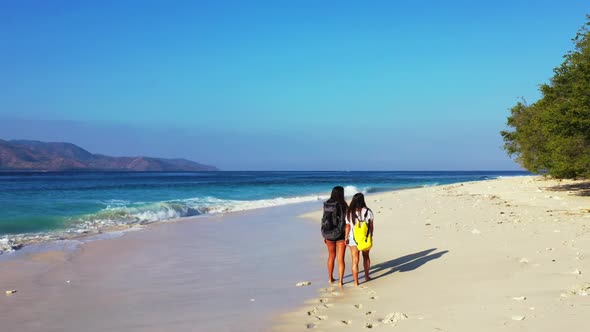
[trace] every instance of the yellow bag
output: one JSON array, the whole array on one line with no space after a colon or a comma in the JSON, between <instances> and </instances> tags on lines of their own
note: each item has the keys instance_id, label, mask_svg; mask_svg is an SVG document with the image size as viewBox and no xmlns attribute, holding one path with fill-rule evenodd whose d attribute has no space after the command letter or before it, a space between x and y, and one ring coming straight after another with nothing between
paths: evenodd
<instances>
[{"instance_id":1,"label":"yellow bag","mask_svg":"<svg viewBox=\"0 0 590 332\"><path fill-rule=\"evenodd\" d=\"M368 222L357 221L356 225L354 227L353 231L354 239L357 244L357 248L361 251L368 250L372 248L372 238L369 233Z\"/></svg>"}]
</instances>

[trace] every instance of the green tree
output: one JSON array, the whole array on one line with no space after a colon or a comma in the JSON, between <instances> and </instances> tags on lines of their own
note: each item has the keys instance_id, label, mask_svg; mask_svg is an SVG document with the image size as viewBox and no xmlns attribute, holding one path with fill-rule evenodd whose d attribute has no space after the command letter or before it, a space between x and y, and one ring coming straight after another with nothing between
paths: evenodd
<instances>
[{"instance_id":1,"label":"green tree","mask_svg":"<svg viewBox=\"0 0 590 332\"><path fill-rule=\"evenodd\" d=\"M587 23L581 28L573 39L575 47L564 56L564 62L554 69L554 75L548 84L541 84L540 89L542 96L536 103L527 106L526 102L519 102L510 110L511 114L507 120L507 124L512 130L501 131L505 143L504 148L510 156L515 156L517 161L527 170L537 173L546 173L557 178L575 178L579 177L590 178L590 36L588 28L590 24L590 15L586 15Z\"/></svg>"}]
</instances>

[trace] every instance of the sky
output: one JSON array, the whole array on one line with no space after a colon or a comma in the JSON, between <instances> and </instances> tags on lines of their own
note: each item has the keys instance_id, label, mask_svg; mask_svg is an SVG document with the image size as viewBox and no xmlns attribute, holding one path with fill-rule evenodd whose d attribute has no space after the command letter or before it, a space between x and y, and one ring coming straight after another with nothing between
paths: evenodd
<instances>
[{"instance_id":1,"label":"sky","mask_svg":"<svg viewBox=\"0 0 590 332\"><path fill-rule=\"evenodd\" d=\"M567 51L572 48L571 40L590 12L590 1L502 1L285 1L60 1L0 0L0 139L28 139L72 142L92 152L101 154L185 158L219 167L223 170L515 170L521 168L503 152L501 135L510 108L523 96L529 103L539 99L538 85L547 82Z\"/></svg>"}]
</instances>

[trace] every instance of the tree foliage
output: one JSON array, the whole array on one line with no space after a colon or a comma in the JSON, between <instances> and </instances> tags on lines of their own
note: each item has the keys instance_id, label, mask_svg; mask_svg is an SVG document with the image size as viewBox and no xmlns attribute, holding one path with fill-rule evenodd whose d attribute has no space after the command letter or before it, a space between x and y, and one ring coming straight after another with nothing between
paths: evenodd
<instances>
[{"instance_id":1,"label":"tree foliage","mask_svg":"<svg viewBox=\"0 0 590 332\"><path fill-rule=\"evenodd\" d=\"M535 173L546 173L557 178L590 178L590 15L586 15L587 23L581 28L573 39L575 47L564 56L564 62L553 70L554 74L549 83L540 85L541 99L528 106L525 101L519 102L510 110L511 114L507 120L507 125L513 130L501 131L504 141L504 148L510 156L515 156L517 161L526 169Z\"/></svg>"}]
</instances>

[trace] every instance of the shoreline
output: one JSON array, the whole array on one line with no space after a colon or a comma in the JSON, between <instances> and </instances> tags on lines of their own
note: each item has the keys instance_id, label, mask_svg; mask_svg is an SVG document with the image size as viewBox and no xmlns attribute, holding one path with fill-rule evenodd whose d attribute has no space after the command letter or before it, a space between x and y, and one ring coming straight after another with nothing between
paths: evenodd
<instances>
[{"instance_id":1,"label":"shoreline","mask_svg":"<svg viewBox=\"0 0 590 332\"><path fill-rule=\"evenodd\" d=\"M335 331L344 328L397 328L403 331L430 330L453 331L516 331L529 330L550 331L561 328L583 331L590 308L590 276L590 261L586 259L590 249L590 201L587 181L549 180L536 176L519 176L392 192L367 196L367 204L375 213L375 237L372 252L371 281L353 287L350 272L350 252L346 253L346 270L343 288L326 285L297 309L276 318L273 331L299 331L312 328L324 331ZM318 211L303 215L317 221ZM362 277L362 261L359 272Z\"/></svg>"},{"instance_id":2,"label":"shoreline","mask_svg":"<svg viewBox=\"0 0 590 332\"><path fill-rule=\"evenodd\" d=\"M228 329L232 331L247 323L254 330L270 330L272 317L296 307L304 299L313 295L319 282L319 264L305 264L313 261L320 244L310 245L304 242L294 243L288 247L281 247L284 238L293 234L299 234L307 238L317 234L317 230L296 216L317 208L313 202L296 205L254 210L219 216L211 216L193 220L189 218L173 223L160 223L122 237L85 243L71 250L39 252L0 262L0 284L3 288L18 290L13 294L0 296L0 320L5 329L17 328L21 331L101 331L105 330L146 331L174 330L179 331ZM299 267L296 272L285 268L285 258ZM312 281L312 287L294 287L296 283L305 280ZM245 258L249 255L255 260L254 265ZM252 227L256 227L256 233L246 233Z\"/></svg>"},{"instance_id":3,"label":"shoreline","mask_svg":"<svg viewBox=\"0 0 590 332\"><path fill-rule=\"evenodd\" d=\"M301 196L285 197L278 197L248 201L234 201L235 206L210 206L206 212L200 214L152 220L135 220L131 221L99 220L83 223L64 229L58 229L44 232L11 234L5 234L0 237L0 261L12 258L11 256L18 256L25 247L36 246L51 247L51 244L64 241L80 241L84 243L89 238L94 238L90 241L103 237L108 238L121 236L117 234L140 230L155 224L177 222L189 218L200 218L212 216L222 216L247 211L298 204L302 204L325 200L329 197L329 192L320 192ZM402 186L392 189L381 189L374 192L362 190L367 195L372 195L394 191L440 186L440 183L411 186ZM347 186L352 197L352 190L359 189L354 186ZM155 203L174 203L174 201L163 201ZM89 215L98 214L106 210L103 209ZM370 187L364 189L376 190ZM83 219L84 215L79 217Z\"/></svg>"},{"instance_id":4,"label":"shoreline","mask_svg":"<svg viewBox=\"0 0 590 332\"><path fill-rule=\"evenodd\" d=\"M325 193L320 193L306 196L280 197L250 201L235 201L240 203L232 207L211 207L211 212L206 212L201 214L176 217L154 220L137 220L128 222L107 220L103 221L99 220L90 225L86 224L82 224L66 229L35 233L11 234L5 234L0 240L0 261L7 256L18 254L21 250L30 246L41 245L49 245L52 243L62 241L74 241L79 240L84 243L86 239L104 236L108 238L117 233L140 230L150 226L162 223L173 223L189 219L225 216L243 212L291 205L311 203L315 201L319 201L327 197ZM102 212L102 210L95 213Z\"/></svg>"}]
</instances>

